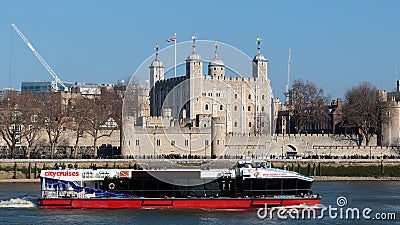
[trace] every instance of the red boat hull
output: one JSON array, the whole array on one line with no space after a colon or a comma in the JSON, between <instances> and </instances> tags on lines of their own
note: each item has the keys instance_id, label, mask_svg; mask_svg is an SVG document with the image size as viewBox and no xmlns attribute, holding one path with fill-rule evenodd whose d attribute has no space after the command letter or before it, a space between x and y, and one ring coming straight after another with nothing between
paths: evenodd
<instances>
[{"instance_id":1,"label":"red boat hull","mask_svg":"<svg viewBox=\"0 0 400 225\"><path fill-rule=\"evenodd\" d=\"M302 204L308 204L315 205L320 203L320 197L316 197L314 198L265 198L261 199L241 198L232 199L222 198L214 198L210 199L200 198L192 198L188 199L182 198L167 199L159 198L147 198L125 199L75 199L77 198L70 199L66 198L60 199L51 199L47 198L38 200L39 206L42 208L85 208L108 209L139 208L178 208L183 209L196 208L201 209L201 208L224 209L239 209L268 207L297 205Z\"/></svg>"}]
</instances>

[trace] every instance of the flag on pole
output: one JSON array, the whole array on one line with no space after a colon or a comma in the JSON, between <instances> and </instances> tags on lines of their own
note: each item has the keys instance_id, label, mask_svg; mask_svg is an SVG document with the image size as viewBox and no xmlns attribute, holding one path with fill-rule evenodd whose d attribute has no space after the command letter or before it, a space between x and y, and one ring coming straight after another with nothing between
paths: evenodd
<instances>
[{"instance_id":1,"label":"flag on pole","mask_svg":"<svg viewBox=\"0 0 400 225\"><path fill-rule=\"evenodd\" d=\"M174 35L174 36L166 40L165 42L171 42L176 41L176 35Z\"/></svg>"},{"instance_id":2,"label":"flag on pole","mask_svg":"<svg viewBox=\"0 0 400 225\"><path fill-rule=\"evenodd\" d=\"M174 77L176 77L176 34L175 32L174 36L166 40L165 42L174 42Z\"/></svg>"}]
</instances>

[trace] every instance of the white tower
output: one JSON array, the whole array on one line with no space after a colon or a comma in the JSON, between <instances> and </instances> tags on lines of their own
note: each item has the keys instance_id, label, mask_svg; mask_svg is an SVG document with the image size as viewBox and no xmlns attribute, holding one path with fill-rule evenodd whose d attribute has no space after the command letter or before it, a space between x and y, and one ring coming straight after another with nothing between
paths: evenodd
<instances>
[{"instance_id":1,"label":"white tower","mask_svg":"<svg viewBox=\"0 0 400 225\"><path fill-rule=\"evenodd\" d=\"M225 72L224 63L221 59L218 58L218 45L216 41L215 44L215 56L210 62L208 66L208 75L210 75L216 77L221 77L225 76Z\"/></svg>"},{"instance_id":2,"label":"white tower","mask_svg":"<svg viewBox=\"0 0 400 225\"><path fill-rule=\"evenodd\" d=\"M152 62L149 68L150 68L150 91L153 86L154 86L156 82L160 80L164 80L164 72L165 68L161 60L158 59L158 43L155 44L156 55L155 59Z\"/></svg>"},{"instance_id":3,"label":"white tower","mask_svg":"<svg viewBox=\"0 0 400 225\"><path fill-rule=\"evenodd\" d=\"M192 35L193 45L192 44L193 50L191 54L190 54L186 60L186 75L188 78L192 78L201 77L203 73L202 72L202 59L200 55L195 52L196 43L195 42L197 37L194 35Z\"/></svg>"},{"instance_id":4,"label":"white tower","mask_svg":"<svg viewBox=\"0 0 400 225\"><path fill-rule=\"evenodd\" d=\"M266 79L268 78L267 69L268 69L267 66L268 60L262 55L260 51L261 47L260 47L262 38L261 40L260 36L258 36L256 40L257 40L258 48L257 46L258 51L256 55L254 56L252 68L252 74L254 78L262 78Z\"/></svg>"}]
</instances>

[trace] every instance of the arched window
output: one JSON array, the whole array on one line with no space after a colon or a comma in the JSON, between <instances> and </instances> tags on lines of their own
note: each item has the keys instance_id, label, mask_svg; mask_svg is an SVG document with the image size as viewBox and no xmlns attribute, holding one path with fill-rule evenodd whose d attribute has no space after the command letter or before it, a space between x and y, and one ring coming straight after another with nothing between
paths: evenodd
<instances>
[{"instance_id":1,"label":"arched window","mask_svg":"<svg viewBox=\"0 0 400 225\"><path fill-rule=\"evenodd\" d=\"M265 98L264 94L263 96L262 94L262 100L266 99Z\"/></svg>"},{"instance_id":2,"label":"arched window","mask_svg":"<svg viewBox=\"0 0 400 225\"><path fill-rule=\"evenodd\" d=\"M221 103L220 108L220 110L223 110L223 105Z\"/></svg>"},{"instance_id":3,"label":"arched window","mask_svg":"<svg viewBox=\"0 0 400 225\"><path fill-rule=\"evenodd\" d=\"M234 96L234 97L236 100L238 96L237 95L236 93Z\"/></svg>"},{"instance_id":4,"label":"arched window","mask_svg":"<svg viewBox=\"0 0 400 225\"><path fill-rule=\"evenodd\" d=\"M261 110L264 111L264 106L262 106Z\"/></svg>"},{"instance_id":5,"label":"arched window","mask_svg":"<svg viewBox=\"0 0 400 225\"><path fill-rule=\"evenodd\" d=\"M248 106L248 111L251 111L251 106Z\"/></svg>"},{"instance_id":6,"label":"arched window","mask_svg":"<svg viewBox=\"0 0 400 225\"><path fill-rule=\"evenodd\" d=\"M205 104L205 110L209 110L209 105L207 104Z\"/></svg>"},{"instance_id":7,"label":"arched window","mask_svg":"<svg viewBox=\"0 0 400 225\"><path fill-rule=\"evenodd\" d=\"M238 125L238 123L236 121L234 124L234 127L237 127Z\"/></svg>"},{"instance_id":8,"label":"arched window","mask_svg":"<svg viewBox=\"0 0 400 225\"><path fill-rule=\"evenodd\" d=\"M251 94L249 94L248 97L248 99L251 99Z\"/></svg>"},{"instance_id":9,"label":"arched window","mask_svg":"<svg viewBox=\"0 0 400 225\"><path fill-rule=\"evenodd\" d=\"M249 127L251 127L251 122L249 122Z\"/></svg>"},{"instance_id":10,"label":"arched window","mask_svg":"<svg viewBox=\"0 0 400 225\"><path fill-rule=\"evenodd\" d=\"M237 111L237 106L235 104L234 109L234 111Z\"/></svg>"}]
</instances>

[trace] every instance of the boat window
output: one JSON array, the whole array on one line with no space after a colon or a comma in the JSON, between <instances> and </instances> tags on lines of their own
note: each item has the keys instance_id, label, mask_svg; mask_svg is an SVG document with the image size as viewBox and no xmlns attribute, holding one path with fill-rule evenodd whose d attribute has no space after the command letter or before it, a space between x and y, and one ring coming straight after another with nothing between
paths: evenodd
<instances>
[{"instance_id":1,"label":"boat window","mask_svg":"<svg viewBox=\"0 0 400 225\"><path fill-rule=\"evenodd\" d=\"M252 165L250 163L246 163L246 165L245 163L243 167L246 168L252 168Z\"/></svg>"}]
</instances>

